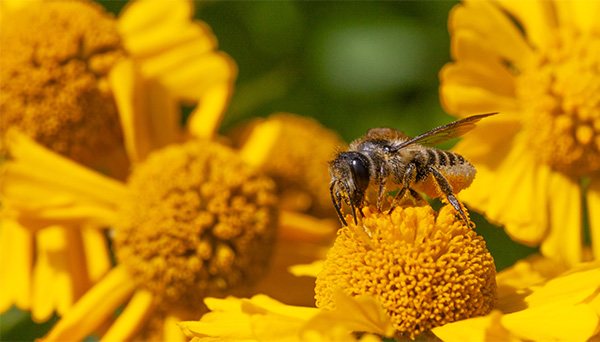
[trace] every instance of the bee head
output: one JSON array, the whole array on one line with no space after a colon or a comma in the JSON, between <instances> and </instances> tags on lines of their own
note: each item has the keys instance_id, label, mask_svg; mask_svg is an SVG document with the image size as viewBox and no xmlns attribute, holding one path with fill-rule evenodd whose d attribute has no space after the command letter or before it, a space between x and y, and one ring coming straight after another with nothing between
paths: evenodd
<instances>
[{"instance_id":1,"label":"bee head","mask_svg":"<svg viewBox=\"0 0 600 342\"><path fill-rule=\"evenodd\" d=\"M347 200L351 201L356 205L362 204L365 192L369 184L370 178L370 161L364 154L357 152L343 152L338 154L334 160L330 162L329 168L332 182L338 191L343 189L347 196Z\"/></svg>"}]
</instances>

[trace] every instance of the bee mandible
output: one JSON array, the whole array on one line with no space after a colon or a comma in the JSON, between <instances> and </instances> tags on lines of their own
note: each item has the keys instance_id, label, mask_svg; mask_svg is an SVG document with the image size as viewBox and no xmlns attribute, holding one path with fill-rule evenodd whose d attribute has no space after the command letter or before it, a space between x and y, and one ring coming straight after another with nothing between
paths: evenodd
<instances>
[{"instance_id":1,"label":"bee mandible","mask_svg":"<svg viewBox=\"0 0 600 342\"><path fill-rule=\"evenodd\" d=\"M459 154L434 148L433 146L458 137L473 129L479 120L498 113L488 113L468 117L437 128L413 138L409 137L401 131L391 128L372 128L362 137L353 141L349 146L348 151L338 153L329 164L331 179L330 191L333 204L343 225L348 225L342 212L343 201L350 207L355 224L357 224L357 210L361 215L367 189L377 186L377 208L381 213L384 194L388 191L398 188L398 192L392 201L390 212L394 209L395 203L401 201L408 191L414 199L421 199L419 192L424 193L431 198L444 197L460 215L467 225L470 225L462 205L454 194L470 186L477 171L466 159Z\"/></svg>"}]
</instances>

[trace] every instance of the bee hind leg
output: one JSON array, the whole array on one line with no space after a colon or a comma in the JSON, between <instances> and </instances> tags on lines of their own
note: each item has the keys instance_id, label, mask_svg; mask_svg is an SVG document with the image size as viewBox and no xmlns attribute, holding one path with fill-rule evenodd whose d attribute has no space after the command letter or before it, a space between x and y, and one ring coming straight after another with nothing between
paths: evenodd
<instances>
[{"instance_id":1,"label":"bee hind leg","mask_svg":"<svg viewBox=\"0 0 600 342\"><path fill-rule=\"evenodd\" d=\"M432 167L430 167L429 170L433 175L435 180L437 183L440 189L446 197L447 200L460 215L469 228L472 225L466 215L462 205L458 199L454 195L452 191L452 187L447 180L439 171Z\"/></svg>"}]
</instances>

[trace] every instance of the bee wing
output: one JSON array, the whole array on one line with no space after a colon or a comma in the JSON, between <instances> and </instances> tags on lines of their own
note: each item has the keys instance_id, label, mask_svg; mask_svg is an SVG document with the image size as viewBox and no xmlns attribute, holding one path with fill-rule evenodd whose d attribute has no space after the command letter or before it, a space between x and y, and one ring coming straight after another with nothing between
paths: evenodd
<instances>
[{"instance_id":1,"label":"bee wing","mask_svg":"<svg viewBox=\"0 0 600 342\"><path fill-rule=\"evenodd\" d=\"M406 140L411 138L404 133L404 132L397 130L393 128L386 127L374 128L369 129L365 135L365 139L379 139L388 140L399 139Z\"/></svg>"},{"instance_id":2,"label":"bee wing","mask_svg":"<svg viewBox=\"0 0 600 342\"><path fill-rule=\"evenodd\" d=\"M403 143L394 148L393 152L412 144L418 143L424 146L429 146L431 147L436 145L459 137L466 133L475 127L477 122L483 118L497 114L499 113L489 113L485 114L474 115L451 123L434 129L426 133L422 134Z\"/></svg>"}]
</instances>

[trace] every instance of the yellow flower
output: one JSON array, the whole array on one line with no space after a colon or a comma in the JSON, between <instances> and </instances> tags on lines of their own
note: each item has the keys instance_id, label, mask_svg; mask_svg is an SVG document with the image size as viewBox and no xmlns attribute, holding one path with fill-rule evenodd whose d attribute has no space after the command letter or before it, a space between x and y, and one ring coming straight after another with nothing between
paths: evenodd
<instances>
[{"instance_id":1,"label":"yellow flower","mask_svg":"<svg viewBox=\"0 0 600 342\"><path fill-rule=\"evenodd\" d=\"M101 327L110 326L103 336L105 340L148 339L179 340L184 338L175 323L182 319L197 319L204 310L200 300L209 295L250 295L253 287L285 301L295 296L295 304L305 304L311 296L314 285L310 279L298 280L284 272L289 265L308 262L325 255L323 245L329 240L337 224L336 220L322 220L298 212L281 209L276 201L274 182L257 170L262 165L254 158L274 149L272 145L244 143L238 152L214 141L223 140L215 135L231 90L231 79L216 77L235 73L229 59L212 51L215 43L201 35L195 46L192 38L205 33L207 29L187 28L172 22L176 30L169 28L165 37L161 31L131 40L129 49L138 51L137 57L119 63L111 71L108 80L113 87L121 121L126 148L134 167L126 184L81 166L44 148L18 133L8 134L12 160L3 165L3 224L8 220L22 225L23 232L38 234L58 224L77 233L83 225L115 228L109 233L118 263L71 307L62 312L63 316L46 337L50 340L81 340ZM121 17L122 30L139 34L158 17L190 18L190 2L134 2ZM180 99L200 102L190 117L186 132L180 130L177 104ZM28 293L17 285L28 282L29 268L13 269L19 281L5 281L16 298L27 297ZM151 49L153 42L173 47L161 38L170 38L192 45L172 55ZM262 139L276 146L283 137L263 131ZM127 17L141 6L145 17ZM119 307L125 307L113 324L109 324ZM185 140L186 133L196 138L182 144L173 144ZM29 249L22 259L30 262L33 254ZM209 82L206 77L223 81ZM187 84L179 90L174 85Z\"/></svg>"},{"instance_id":2,"label":"yellow flower","mask_svg":"<svg viewBox=\"0 0 600 342\"><path fill-rule=\"evenodd\" d=\"M441 73L441 99L447 111L461 116L477 112L498 111L502 113L487 120L458 144L455 149L470 160L478 170L477 181L466 191L461 192L461 198L472 207L485 213L490 220L503 225L513 239L531 246L541 245L542 254L573 263L583 260L583 221L589 222L594 257L600 257L600 70L600 27L595 19L600 13L600 3L593 1L468 1L455 7L450 14L450 27L453 62L444 67Z\"/></svg>"},{"instance_id":3,"label":"yellow flower","mask_svg":"<svg viewBox=\"0 0 600 342\"><path fill-rule=\"evenodd\" d=\"M179 320L198 318L203 311L202 299L207 296L246 295L253 292L253 286L276 297L282 293L268 291L269 286L280 288L290 296L304 295L311 298L312 282L283 279L279 276L291 263L306 262L322 256L317 242L328 238L336 225L334 220L322 220L278 209L274 182L243 159L241 153L214 141L193 139L183 144L173 144L151 153L146 160L137 163L126 184L87 169L43 148L22 135L13 134L9 140L14 159L3 166L4 178L3 193L7 210L22 219L47 224L57 221L93 222L99 225L115 227L111 237L118 263L67 311L47 336L47 340L80 340L92 333L111 317L120 306L125 305L124 310L103 336L104 340L151 339L179 340L183 338L175 323ZM258 282L263 276L271 281L267 284ZM272 258L274 267L268 269ZM304 224L309 228L301 233ZM302 236L304 243L295 236Z\"/></svg>"},{"instance_id":4,"label":"yellow flower","mask_svg":"<svg viewBox=\"0 0 600 342\"><path fill-rule=\"evenodd\" d=\"M188 133L209 137L215 129L229 99L236 72L235 66L227 56L216 51L216 41L205 24L191 21L193 6L189 1L138 1L129 5L116 22L91 2L3 2L2 23L3 34L2 87L2 119L29 135L54 149L80 161L100 157L102 150L123 134L130 162L142 161L149 151L180 139L186 133L179 126L180 120L179 106L181 101L199 102L190 120ZM45 321L55 311L64 314L77 298L110 269L111 264L105 232L101 229L111 222L116 205L124 193L122 184L91 173L74 164L25 143L27 160L17 158L3 169L1 250L0 311L6 311L13 304L24 310L31 310L34 321ZM97 194L95 189L105 189L106 194ZM25 121L12 122L15 116ZM102 129L113 126L115 122L116 130ZM61 35L56 35L57 26L61 29ZM37 56L37 62L26 57ZM19 108L27 104L25 112Z\"/></svg>"},{"instance_id":5,"label":"yellow flower","mask_svg":"<svg viewBox=\"0 0 600 342\"><path fill-rule=\"evenodd\" d=\"M327 163L333 159L335 151L344 146L343 140L334 132L325 128L313 119L286 113L277 113L265 119L255 119L246 124L234 129L231 135L235 146L246 146L255 150L260 146L272 146L271 150L262 148L265 153L246 158L261 166L262 170L275 179L280 186L278 190L280 199L280 206L291 210L305 212L321 217L337 217L333 208L329 191L330 179ZM265 140L265 136L277 140L278 144Z\"/></svg>"},{"instance_id":6,"label":"yellow flower","mask_svg":"<svg viewBox=\"0 0 600 342\"><path fill-rule=\"evenodd\" d=\"M209 298L205 300L212 312L204 315L199 322L180 322L181 329L194 341L222 341L233 340L256 341L283 340L300 341L305 340L328 341L354 340L360 335L372 340L380 340L384 337L405 340L412 336L406 334L405 322L397 323L398 312L391 303L393 298L402 298L401 291L389 291L389 283L403 280L413 293L407 302L418 307L420 314L429 312L428 305L436 300L440 282L430 281L432 273L448 270L452 272L452 267L441 267L433 272L418 272L416 286L406 281L408 272L396 276L390 273L387 279L381 276L397 265L389 260L371 266L372 278L360 272L360 267L380 258L376 257L360 259L348 254L343 257L335 253L338 267L354 270L355 278L349 281L353 289L349 296L343 288L332 289L328 301L333 310L291 306L280 303L261 295L246 299L228 298L224 300ZM439 322L421 327L419 339L453 341L536 341L555 340L559 341L588 340L600 332L600 262L583 263L570 268L565 264L535 254L496 275L498 300L489 314L449 322L448 307L454 306L455 313L462 312L458 306L465 304L459 297L474 293L464 289L465 285L475 283L466 281L451 285L442 299L451 294L458 300L437 306ZM373 239L361 233L355 240L364 239L379 247ZM416 252L412 255L427 266L430 255L420 258ZM473 276L476 271L462 273L463 280ZM441 260L450 260L454 253L442 254ZM374 289L370 294L362 294L360 287ZM318 277L332 272L325 266ZM410 318L411 310L407 310L409 324L416 321ZM420 301L428 291L429 301ZM326 263L334 260L331 252ZM415 235L411 241L421 242ZM350 234L342 231L341 236Z\"/></svg>"},{"instance_id":7,"label":"yellow flower","mask_svg":"<svg viewBox=\"0 0 600 342\"><path fill-rule=\"evenodd\" d=\"M493 259L487 250L483 239L455 215L450 206L444 206L438 214L428 205L418 207L406 207L395 209L391 215L379 213L372 207L364 209L365 217L357 226L353 223L339 230L334 246L330 249L321 272L317 275L315 293L317 308L334 309L333 295L338 288L350 295L368 294L374 296L383 306L397 331L411 338L434 327L462 319L484 315L490 312L496 301L496 273Z\"/></svg>"}]
</instances>

